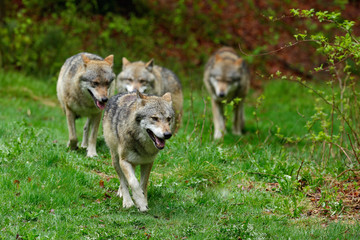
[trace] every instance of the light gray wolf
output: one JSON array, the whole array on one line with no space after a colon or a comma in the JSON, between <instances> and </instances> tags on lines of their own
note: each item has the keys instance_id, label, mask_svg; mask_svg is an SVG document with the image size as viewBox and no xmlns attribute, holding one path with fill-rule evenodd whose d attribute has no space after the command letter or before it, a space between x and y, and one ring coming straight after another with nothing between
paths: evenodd
<instances>
[{"instance_id":1,"label":"light gray wolf","mask_svg":"<svg viewBox=\"0 0 360 240\"><path fill-rule=\"evenodd\" d=\"M118 74L116 82L116 90L120 93L131 92L137 90L143 93L152 95L161 96L167 92L170 92L172 97L173 106L175 113L176 122L174 132L177 132L180 126L183 110L183 96L181 83L177 76L170 70L166 68L155 65L153 59L146 63L141 61L131 62L124 57L122 60L122 71Z\"/></svg>"},{"instance_id":2,"label":"light gray wolf","mask_svg":"<svg viewBox=\"0 0 360 240\"><path fill-rule=\"evenodd\" d=\"M66 115L69 134L69 138L68 147L73 150L77 149L77 140L75 124L75 119L79 117L88 117L87 121L84 127L83 137L81 147L87 148L87 156L92 157L97 156L96 147L96 141L102 113L108 99L108 89L115 76L112 69L113 63L113 55L110 55L104 59L94 54L84 52L73 56L67 59L62 67L58 78L57 87L57 93L58 99Z\"/></svg>"},{"instance_id":3,"label":"light gray wolf","mask_svg":"<svg viewBox=\"0 0 360 240\"><path fill-rule=\"evenodd\" d=\"M205 67L204 76L203 80L207 90L211 96L212 109L214 128L214 139L218 139L223 137L226 131L224 112L224 105L234 100L234 115L232 132L237 135L241 135L244 128L244 101L249 89L250 83L250 75L248 67L246 63L242 58L238 56L234 49L229 47L222 47L215 52L209 59ZM242 100L238 101L237 102L237 98Z\"/></svg>"},{"instance_id":4,"label":"light gray wolf","mask_svg":"<svg viewBox=\"0 0 360 240\"><path fill-rule=\"evenodd\" d=\"M162 97L154 96L146 96L137 91L132 93L118 94L111 97L105 109L103 120L103 132L106 143L110 150L113 165L120 179L120 186L118 191L118 195L123 198L123 208L130 208L135 204L140 211L148 211L147 196L147 185L154 160L158 152L165 147L165 141L172 136L172 128L175 123L175 114L172 105L171 93L165 93ZM140 165L141 178L139 182L135 175L135 166ZM128 184L132 191L132 199L130 196Z\"/></svg>"}]
</instances>

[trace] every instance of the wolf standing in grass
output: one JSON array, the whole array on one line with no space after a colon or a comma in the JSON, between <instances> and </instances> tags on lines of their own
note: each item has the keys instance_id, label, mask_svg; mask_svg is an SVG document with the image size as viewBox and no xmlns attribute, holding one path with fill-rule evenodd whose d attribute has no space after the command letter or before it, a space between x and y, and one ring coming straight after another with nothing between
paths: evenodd
<instances>
[{"instance_id":1,"label":"wolf standing in grass","mask_svg":"<svg viewBox=\"0 0 360 240\"><path fill-rule=\"evenodd\" d=\"M234 49L229 47L222 47L211 56L206 65L203 80L208 91L211 95L212 108L214 127L214 138L217 139L222 138L226 130L225 124L224 109L225 104L234 100L234 107L233 134L241 135L244 128L244 100L249 89L250 81L250 77L249 70L245 61L237 55Z\"/></svg>"},{"instance_id":2,"label":"wolf standing in grass","mask_svg":"<svg viewBox=\"0 0 360 240\"><path fill-rule=\"evenodd\" d=\"M161 96L167 92L170 92L171 94L176 121L174 127L176 133L179 128L181 123L181 119L183 110L183 96L181 83L177 77L173 72L166 68L155 65L153 60L148 61L150 62L145 63L141 61L131 62L125 58L122 59L123 66L122 70L119 74L116 81L116 90L120 93L131 92L137 90L142 93L154 95Z\"/></svg>"},{"instance_id":3,"label":"wolf standing in grass","mask_svg":"<svg viewBox=\"0 0 360 240\"><path fill-rule=\"evenodd\" d=\"M96 141L102 112L108 99L108 89L115 76L112 69L113 63L113 54L104 59L96 55L88 53L80 53L67 59L61 69L57 84L57 95L60 103L66 115L67 122L69 133L69 138L68 147L73 150L77 148L77 140L75 124L75 119L79 117L89 117L84 127L83 137L81 147L87 148L87 156L92 157L97 156L96 149Z\"/></svg>"},{"instance_id":4,"label":"wolf standing in grass","mask_svg":"<svg viewBox=\"0 0 360 240\"><path fill-rule=\"evenodd\" d=\"M103 131L105 140L110 150L113 165L120 179L120 186L118 191L118 195L123 198L123 208L130 208L135 204L140 211L148 211L147 196L147 187L148 181L155 157L159 151L165 147L165 141L172 136L172 128L174 124L174 112L172 107L171 94L167 93L160 97L142 95L138 90L137 92L116 95L111 98L106 107L103 120ZM140 164L141 175L140 184L135 175L135 167ZM133 199L130 197L128 185L131 187Z\"/></svg>"}]
</instances>

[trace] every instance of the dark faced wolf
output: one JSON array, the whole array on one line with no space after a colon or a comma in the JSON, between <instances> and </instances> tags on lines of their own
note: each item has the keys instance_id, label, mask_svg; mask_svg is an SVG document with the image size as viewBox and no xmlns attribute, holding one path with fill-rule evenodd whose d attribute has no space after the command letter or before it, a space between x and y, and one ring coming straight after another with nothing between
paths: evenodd
<instances>
[{"instance_id":1,"label":"dark faced wolf","mask_svg":"<svg viewBox=\"0 0 360 240\"><path fill-rule=\"evenodd\" d=\"M120 93L131 92L137 90L141 93L149 94L152 95L161 96L167 92L171 93L174 111L175 111L176 125L174 125L175 131L176 133L180 126L183 108L183 98L182 87L180 82L178 78L173 72L166 68L155 65L153 59L146 63L141 61L131 62L125 58L123 58L123 65L122 70L117 77L116 84L116 90Z\"/></svg>"},{"instance_id":2,"label":"dark faced wolf","mask_svg":"<svg viewBox=\"0 0 360 240\"><path fill-rule=\"evenodd\" d=\"M96 149L96 142L99 124L101 119L102 112L108 99L108 89L115 76L112 69L113 63L113 54L104 59L96 55L89 53L80 53L67 59L61 69L57 84L57 95L60 103L66 115L67 122L69 133L69 137L68 148L77 149L77 139L75 125L75 119L79 117L89 117L84 127L83 137L81 147L87 148L87 156L92 157L97 156Z\"/></svg>"},{"instance_id":3,"label":"dark faced wolf","mask_svg":"<svg viewBox=\"0 0 360 240\"><path fill-rule=\"evenodd\" d=\"M172 128L175 122L175 114L172 107L171 94L166 92L162 97L154 96L147 96L137 92L116 95L111 98L106 107L103 120L103 131L105 140L111 152L112 162L120 180L120 186L118 191L118 195L123 198L123 208L130 208L135 204L140 211L148 211L147 196L147 187L148 181L155 157L159 151L165 147L165 141L172 136ZM140 164L141 174L140 183L135 176L135 167ZM132 199L129 192L128 186L130 186L132 193Z\"/></svg>"},{"instance_id":4,"label":"dark faced wolf","mask_svg":"<svg viewBox=\"0 0 360 240\"><path fill-rule=\"evenodd\" d=\"M217 139L222 138L226 130L225 125L224 108L225 104L235 100L234 109L233 134L240 135L244 128L244 101L249 89L250 81L250 76L248 67L245 61L236 54L235 50L229 47L222 47L211 56L206 65L203 80L206 87L211 96L212 108L214 127L214 138ZM242 99L238 102L236 98Z\"/></svg>"}]
</instances>

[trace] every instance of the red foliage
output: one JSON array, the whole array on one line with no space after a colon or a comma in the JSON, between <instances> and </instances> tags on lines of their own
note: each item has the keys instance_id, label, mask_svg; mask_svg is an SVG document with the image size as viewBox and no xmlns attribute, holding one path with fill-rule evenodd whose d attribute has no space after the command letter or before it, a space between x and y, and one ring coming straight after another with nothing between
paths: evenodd
<instances>
[{"instance_id":1,"label":"red foliage","mask_svg":"<svg viewBox=\"0 0 360 240\"><path fill-rule=\"evenodd\" d=\"M341 11L343 18L350 20L357 20L360 4L356 1L352 1L346 5L344 9L332 2L325 0L286 1L272 0L241 1L233 0L224 1L220 0L203 1L193 0L185 0L181 7L181 1L173 0L151 0L149 6L157 14L159 26L156 31L168 36L174 44L172 48L163 48L159 45L159 51L165 51L164 56L176 56L185 62L190 61L196 65L203 65L206 59L199 59L199 52L211 53L221 45L228 45L238 49L241 54L255 55L259 53L271 52L295 41L294 35L307 29L310 24L319 30L323 30L321 24L316 21L311 22L290 16L290 9L314 9L318 11ZM307 43L302 43L268 55L256 56L252 63L252 70L263 73L273 73L279 70L286 73L311 77L308 72L322 63L324 59L315 53L315 47ZM173 17L181 17L184 24L182 33L189 35L193 33L199 46L193 51L185 51L180 46L186 42L188 36L179 36L179 26L174 25ZM358 22L353 30L355 35L360 34L360 27ZM276 20L270 21L269 16L273 16ZM218 43L214 37L222 40ZM229 38L223 38L226 34ZM211 19L210 23L207 19Z\"/></svg>"}]
</instances>

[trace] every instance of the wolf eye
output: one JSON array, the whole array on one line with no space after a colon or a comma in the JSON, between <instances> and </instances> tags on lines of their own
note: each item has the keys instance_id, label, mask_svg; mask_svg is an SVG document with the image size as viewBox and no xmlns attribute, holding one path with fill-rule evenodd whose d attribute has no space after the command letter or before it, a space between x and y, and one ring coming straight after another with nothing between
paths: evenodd
<instances>
[{"instance_id":1,"label":"wolf eye","mask_svg":"<svg viewBox=\"0 0 360 240\"><path fill-rule=\"evenodd\" d=\"M142 85L144 85L148 82L146 80L142 79L140 80L139 80Z\"/></svg>"},{"instance_id":2,"label":"wolf eye","mask_svg":"<svg viewBox=\"0 0 360 240\"><path fill-rule=\"evenodd\" d=\"M215 75L211 75L210 77L217 81L221 80L221 76Z\"/></svg>"},{"instance_id":3,"label":"wolf eye","mask_svg":"<svg viewBox=\"0 0 360 240\"><path fill-rule=\"evenodd\" d=\"M92 82L92 86L95 87L96 87L100 84L97 82Z\"/></svg>"},{"instance_id":4,"label":"wolf eye","mask_svg":"<svg viewBox=\"0 0 360 240\"><path fill-rule=\"evenodd\" d=\"M158 121L160 119L157 117L152 117L150 118L154 121Z\"/></svg>"},{"instance_id":5,"label":"wolf eye","mask_svg":"<svg viewBox=\"0 0 360 240\"><path fill-rule=\"evenodd\" d=\"M231 81L235 82L236 81L240 81L240 77L236 76L235 77L231 77L230 80Z\"/></svg>"},{"instance_id":6,"label":"wolf eye","mask_svg":"<svg viewBox=\"0 0 360 240\"><path fill-rule=\"evenodd\" d=\"M170 122L171 121L171 117L167 117L167 121Z\"/></svg>"}]
</instances>

